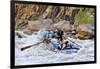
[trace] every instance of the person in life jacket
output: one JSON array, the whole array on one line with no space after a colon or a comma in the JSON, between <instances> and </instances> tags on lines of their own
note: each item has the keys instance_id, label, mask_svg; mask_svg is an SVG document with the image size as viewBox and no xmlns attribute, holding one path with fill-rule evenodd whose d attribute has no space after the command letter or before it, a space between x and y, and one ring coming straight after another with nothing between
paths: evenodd
<instances>
[{"instance_id":1,"label":"person in life jacket","mask_svg":"<svg viewBox=\"0 0 100 69\"><path fill-rule=\"evenodd\" d=\"M49 39L49 43L50 43L52 48L54 49L58 49L59 50L61 46L60 45L59 40L55 37L57 36L51 36L53 37Z\"/></svg>"},{"instance_id":2,"label":"person in life jacket","mask_svg":"<svg viewBox=\"0 0 100 69\"><path fill-rule=\"evenodd\" d=\"M58 29L55 31L56 35L57 39L58 39L61 46L60 50L63 46L62 42L63 40L63 34L64 32L62 30Z\"/></svg>"},{"instance_id":3,"label":"person in life jacket","mask_svg":"<svg viewBox=\"0 0 100 69\"><path fill-rule=\"evenodd\" d=\"M69 43L66 38L64 40L63 35L63 31L59 30L58 32L58 30L54 31L50 30L46 31L48 30L43 30L39 31L39 34L37 34L41 37L42 37L43 42L48 45L49 45L48 48L51 49L55 49L62 50L68 47L69 45L70 47ZM71 46L72 46L72 45L71 44Z\"/></svg>"}]
</instances>

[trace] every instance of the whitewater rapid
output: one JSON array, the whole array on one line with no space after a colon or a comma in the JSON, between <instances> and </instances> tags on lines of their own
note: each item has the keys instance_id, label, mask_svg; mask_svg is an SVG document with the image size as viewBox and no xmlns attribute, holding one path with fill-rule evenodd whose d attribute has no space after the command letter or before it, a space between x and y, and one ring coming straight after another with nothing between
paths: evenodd
<instances>
[{"instance_id":1,"label":"whitewater rapid","mask_svg":"<svg viewBox=\"0 0 100 69\"><path fill-rule=\"evenodd\" d=\"M18 38L15 34L15 63L16 67L18 65L30 65L41 64L45 64L58 63L62 63L77 62L81 62L90 61L94 61L94 40L85 40L73 39L71 39L82 47L83 48L79 48L81 49L76 53L74 52L64 51L66 50L62 51L59 51L55 52L48 50L48 49L44 43L42 43L38 45L36 45L23 51L20 50L22 47L37 43L38 42L40 42L38 38L37 40L37 36L33 34L33 35L28 36L27 34L27 36L25 35L27 37L22 38Z\"/></svg>"}]
</instances>

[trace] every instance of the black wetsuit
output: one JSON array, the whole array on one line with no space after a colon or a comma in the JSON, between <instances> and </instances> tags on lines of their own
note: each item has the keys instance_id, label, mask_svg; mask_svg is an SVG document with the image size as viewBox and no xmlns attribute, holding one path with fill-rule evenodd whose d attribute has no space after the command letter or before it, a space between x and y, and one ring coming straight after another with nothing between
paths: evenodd
<instances>
[{"instance_id":1,"label":"black wetsuit","mask_svg":"<svg viewBox=\"0 0 100 69\"><path fill-rule=\"evenodd\" d=\"M63 39L63 31L59 31L58 30L57 35L58 40L62 41Z\"/></svg>"}]
</instances>

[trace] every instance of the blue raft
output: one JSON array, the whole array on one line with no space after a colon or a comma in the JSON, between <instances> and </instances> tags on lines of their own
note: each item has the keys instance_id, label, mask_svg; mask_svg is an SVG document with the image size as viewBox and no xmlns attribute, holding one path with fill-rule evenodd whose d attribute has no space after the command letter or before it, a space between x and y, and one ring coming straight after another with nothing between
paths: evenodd
<instances>
[{"instance_id":1,"label":"blue raft","mask_svg":"<svg viewBox=\"0 0 100 69\"><path fill-rule=\"evenodd\" d=\"M52 47L53 48L61 50L77 50L77 51L81 49L76 45L77 44L71 43L68 45L70 46L63 48L65 49L60 49L60 48L59 44L54 44L56 43L52 42L51 41Z\"/></svg>"},{"instance_id":2,"label":"blue raft","mask_svg":"<svg viewBox=\"0 0 100 69\"><path fill-rule=\"evenodd\" d=\"M75 50L80 50L80 49L76 44L72 43L70 43L68 47L64 48L64 50L74 49Z\"/></svg>"}]
</instances>

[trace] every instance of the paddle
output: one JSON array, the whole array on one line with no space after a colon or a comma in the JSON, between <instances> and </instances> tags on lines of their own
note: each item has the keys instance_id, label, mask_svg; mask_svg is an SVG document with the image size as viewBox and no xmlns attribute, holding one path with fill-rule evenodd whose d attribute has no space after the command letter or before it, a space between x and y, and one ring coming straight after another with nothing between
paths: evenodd
<instances>
[{"instance_id":1,"label":"paddle","mask_svg":"<svg viewBox=\"0 0 100 69\"><path fill-rule=\"evenodd\" d=\"M35 45L39 45L38 44L47 42L48 39L44 38L41 42L34 44L21 48L21 51L25 50Z\"/></svg>"},{"instance_id":2,"label":"paddle","mask_svg":"<svg viewBox=\"0 0 100 69\"><path fill-rule=\"evenodd\" d=\"M34 44L21 48L21 51L25 50L35 45L37 45L43 42L39 42L39 43Z\"/></svg>"},{"instance_id":3,"label":"paddle","mask_svg":"<svg viewBox=\"0 0 100 69\"><path fill-rule=\"evenodd\" d=\"M80 45L71 40L67 37L68 40L75 44L81 48L82 48Z\"/></svg>"}]
</instances>

